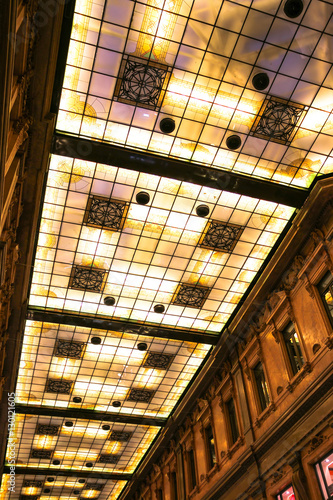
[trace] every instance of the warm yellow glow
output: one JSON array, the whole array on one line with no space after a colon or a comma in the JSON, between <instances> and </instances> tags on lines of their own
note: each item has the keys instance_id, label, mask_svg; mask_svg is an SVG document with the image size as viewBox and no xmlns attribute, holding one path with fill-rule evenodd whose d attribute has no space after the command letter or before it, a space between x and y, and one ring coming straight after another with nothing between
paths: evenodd
<instances>
[{"instance_id":1,"label":"warm yellow glow","mask_svg":"<svg viewBox=\"0 0 333 500\"><path fill-rule=\"evenodd\" d=\"M24 495L37 495L39 491L39 488L30 486L32 487L26 487L21 489L21 493ZM1 499L1 495L0 497Z\"/></svg>"},{"instance_id":2,"label":"warm yellow glow","mask_svg":"<svg viewBox=\"0 0 333 500\"><path fill-rule=\"evenodd\" d=\"M70 460L84 461L88 458L91 460L97 460L98 456L98 453L95 453L90 449L79 448L78 450L68 451L70 450L61 451L63 450L56 449L54 452L53 457L57 459Z\"/></svg>"},{"instance_id":3,"label":"warm yellow glow","mask_svg":"<svg viewBox=\"0 0 333 500\"><path fill-rule=\"evenodd\" d=\"M42 449L40 448L50 449L54 448L57 442L58 437L56 436L42 435L35 435L33 443L35 448Z\"/></svg>"}]
</instances>

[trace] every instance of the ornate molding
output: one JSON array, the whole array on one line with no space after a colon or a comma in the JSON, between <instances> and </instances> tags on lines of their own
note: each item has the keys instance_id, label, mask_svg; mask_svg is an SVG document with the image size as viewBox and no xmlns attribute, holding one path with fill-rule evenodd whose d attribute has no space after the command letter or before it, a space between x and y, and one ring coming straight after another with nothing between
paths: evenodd
<instances>
[{"instance_id":1,"label":"ornate molding","mask_svg":"<svg viewBox=\"0 0 333 500\"><path fill-rule=\"evenodd\" d=\"M323 434L319 434L312 438L309 444L310 447L308 451L308 455L310 454L320 446L324 441L328 439L326 435L325 437Z\"/></svg>"},{"instance_id":2,"label":"ornate molding","mask_svg":"<svg viewBox=\"0 0 333 500\"><path fill-rule=\"evenodd\" d=\"M332 336L328 336L325 341L325 344L327 348L331 350L332 348L333 350L333 338Z\"/></svg>"},{"instance_id":3,"label":"ornate molding","mask_svg":"<svg viewBox=\"0 0 333 500\"><path fill-rule=\"evenodd\" d=\"M311 364L307 361L302 367L300 371L295 375L291 382L287 385L287 389L291 392L292 392L305 376L312 371Z\"/></svg>"},{"instance_id":4,"label":"ornate molding","mask_svg":"<svg viewBox=\"0 0 333 500\"><path fill-rule=\"evenodd\" d=\"M283 278L282 283L280 287L280 290L290 291L294 288L297 283L299 278L298 276L299 272L303 266L304 264L304 257L300 255L297 255L294 259L292 264L288 271L285 274Z\"/></svg>"},{"instance_id":5,"label":"ornate molding","mask_svg":"<svg viewBox=\"0 0 333 500\"><path fill-rule=\"evenodd\" d=\"M274 402L271 402L269 406L258 416L254 423L256 427L257 425L258 429L262 424L268 417L268 416L276 410L276 406L275 406Z\"/></svg>"},{"instance_id":6,"label":"ornate molding","mask_svg":"<svg viewBox=\"0 0 333 500\"><path fill-rule=\"evenodd\" d=\"M240 436L237 440L233 445L232 447L227 450L226 454L229 459L230 459L235 452L244 444L245 440L244 436Z\"/></svg>"}]
</instances>

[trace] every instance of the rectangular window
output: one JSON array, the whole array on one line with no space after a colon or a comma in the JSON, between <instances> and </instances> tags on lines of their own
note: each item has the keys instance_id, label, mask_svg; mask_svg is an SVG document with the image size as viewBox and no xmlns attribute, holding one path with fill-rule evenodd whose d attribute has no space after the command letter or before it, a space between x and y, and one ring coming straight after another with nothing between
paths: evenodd
<instances>
[{"instance_id":1,"label":"rectangular window","mask_svg":"<svg viewBox=\"0 0 333 500\"><path fill-rule=\"evenodd\" d=\"M323 499L326 500L333 498L333 449L329 454L318 463L315 465L317 475L319 482Z\"/></svg>"},{"instance_id":2,"label":"rectangular window","mask_svg":"<svg viewBox=\"0 0 333 500\"><path fill-rule=\"evenodd\" d=\"M188 466L189 486L191 492L195 487L196 485L196 476L195 461L194 452L192 448L188 453Z\"/></svg>"},{"instance_id":3,"label":"rectangular window","mask_svg":"<svg viewBox=\"0 0 333 500\"><path fill-rule=\"evenodd\" d=\"M239 432L237 420L236 411L234 401L232 397L226 404L228 415L230 427L230 431L232 443L233 444L236 442L239 436Z\"/></svg>"},{"instance_id":4,"label":"rectangular window","mask_svg":"<svg viewBox=\"0 0 333 500\"><path fill-rule=\"evenodd\" d=\"M292 487L291 485L288 487L282 492L277 495L277 500L295 500L295 495Z\"/></svg>"},{"instance_id":5,"label":"rectangular window","mask_svg":"<svg viewBox=\"0 0 333 500\"><path fill-rule=\"evenodd\" d=\"M323 278L318 285L318 289L319 291L330 320L333 325L333 277L332 275L329 271Z\"/></svg>"},{"instance_id":6,"label":"rectangular window","mask_svg":"<svg viewBox=\"0 0 333 500\"><path fill-rule=\"evenodd\" d=\"M270 403L270 402L267 385L265 378L263 367L262 363L260 361L254 368L254 370L253 370L256 386L257 391L259 399L261 411L263 411Z\"/></svg>"},{"instance_id":7,"label":"rectangular window","mask_svg":"<svg viewBox=\"0 0 333 500\"><path fill-rule=\"evenodd\" d=\"M178 495L177 480L177 476L175 471L171 472L171 486L172 496L172 500L178 500Z\"/></svg>"},{"instance_id":8,"label":"rectangular window","mask_svg":"<svg viewBox=\"0 0 333 500\"><path fill-rule=\"evenodd\" d=\"M206 444L207 450L208 461L209 471L216 463L216 456L214 440L212 425L208 425L205 429Z\"/></svg>"},{"instance_id":9,"label":"rectangular window","mask_svg":"<svg viewBox=\"0 0 333 500\"><path fill-rule=\"evenodd\" d=\"M287 351L288 356L293 374L294 375L303 367L304 361L301 349L298 335L295 331L294 325L290 322L283 332L284 341Z\"/></svg>"}]
</instances>

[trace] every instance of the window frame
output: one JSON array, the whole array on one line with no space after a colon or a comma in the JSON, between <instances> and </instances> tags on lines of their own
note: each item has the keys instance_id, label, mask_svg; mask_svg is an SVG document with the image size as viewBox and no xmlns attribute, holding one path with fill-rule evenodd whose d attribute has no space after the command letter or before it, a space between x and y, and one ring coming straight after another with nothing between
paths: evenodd
<instances>
[{"instance_id":1,"label":"window frame","mask_svg":"<svg viewBox=\"0 0 333 500\"><path fill-rule=\"evenodd\" d=\"M315 472L321 496L321 498L324 500L332 498L329 496L333 494L333 482L332 485L332 493L330 492L329 491L327 482L324 471L321 463L331 455L333 454L333 449L330 450L330 451L323 456L320 460L316 461L313 465ZM323 483L326 490L326 492L323 493L322 483ZM321 474L320 478L319 475L317 467L319 468ZM325 498L324 494L325 493L326 497Z\"/></svg>"},{"instance_id":2,"label":"window frame","mask_svg":"<svg viewBox=\"0 0 333 500\"><path fill-rule=\"evenodd\" d=\"M295 493L292 485L291 483L283 489L284 490L280 492L276 495L275 499L278 500L283 500L282 497L283 494L286 493L287 490L291 488L293 490L291 494L293 494L295 497Z\"/></svg>"},{"instance_id":3,"label":"window frame","mask_svg":"<svg viewBox=\"0 0 333 500\"><path fill-rule=\"evenodd\" d=\"M197 486L198 481L197 480L197 475L196 460L195 453L193 447L191 447L186 451L187 465L187 469L188 485L189 493L191 493Z\"/></svg>"},{"instance_id":4,"label":"window frame","mask_svg":"<svg viewBox=\"0 0 333 500\"><path fill-rule=\"evenodd\" d=\"M254 365L252 369L252 373L255 389L259 411L259 415L266 410L272 403L265 371L264 364L261 360L257 360L259 361ZM259 386L259 380L256 376L256 368L261 364L261 371L266 389L266 397L261 385L261 392Z\"/></svg>"},{"instance_id":5,"label":"window frame","mask_svg":"<svg viewBox=\"0 0 333 500\"><path fill-rule=\"evenodd\" d=\"M332 327L333 327L333 310L332 308L332 313L330 310L324 296L327 291L330 291L333 298L333 276L330 270L326 270L326 272L321 278L317 284L316 287L318 291L321 301L323 305L329 321ZM329 277L331 278L328 284L327 284L324 288L322 283L326 281L325 280Z\"/></svg>"},{"instance_id":6,"label":"window frame","mask_svg":"<svg viewBox=\"0 0 333 500\"><path fill-rule=\"evenodd\" d=\"M228 425L228 431L230 443L230 447L234 446L240 437L241 436L239 423L238 420L237 410L235 401L235 397L232 395L228 398L225 403L226 413L226 418ZM233 427L230 416L231 415L229 406L232 401L234 418L235 418L234 422L236 425L237 432L237 436L235 439L235 436L233 432Z\"/></svg>"},{"instance_id":7,"label":"window frame","mask_svg":"<svg viewBox=\"0 0 333 500\"><path fill-rule=\"evenodd\" d=\"M208 471L211 471L217 463L217 458L216 441L214 431L214 429L211 421L207 421L209 422L204 427L204 435L205 445L206 455L207 467ZM211 429L211 438L208 436L208 429ZM213 446L214 454L212 454L212 445L213 443ZM211 443L211 439L212 439L213 442ZM215 455L215 459L214 461L214 457Z\"/></svg>"},{"instance_id":8,"label":"window frame","mask_svg":"<svg viewBox=\"0 0 333 500\"><path fill-rule=\"evenodd\" d=\"M285 356L287 360L287 367L290 378L295 377L302 369L306 363L306 358L303 351L302 345L301 338L294 322L291 319L287 324L282 330L281 334L283 341L283 348L285 352ZM299 354L302 361L298 369L290 345L287 344L287 341L293 338L294 344L294 349L296 353L295 345L297 345L293 336L296 335L298 339L298 344L297 349L301 352L296 354L298 362L300 364Z\"/></svg>"}]
</instances>

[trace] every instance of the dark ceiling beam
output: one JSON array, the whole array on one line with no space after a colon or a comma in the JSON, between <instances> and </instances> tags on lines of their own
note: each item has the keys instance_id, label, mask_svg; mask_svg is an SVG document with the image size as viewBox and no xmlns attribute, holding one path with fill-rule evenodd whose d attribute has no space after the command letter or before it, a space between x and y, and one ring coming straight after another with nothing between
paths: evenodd
<instances>
[{"instance_id":1,"label":"dark ceiling beam","mask_svg":"<svg viewBox=\"0 0 333 500\"><path fill-rule=\"evenodd\" d=\"M79 470L57 469L41 467L42 468L34 467L22 467L15 465L15 475L44 475L48 477L52 476L55 477L73 477L95 479L118 480L130 480L133 476L132 474L124 473L114 473L96 472L89 470L85 471ZM10 474L10 466L5 464L4 469L4 474Z\"/></svg>"},{"instance_id":2,"label":"dark ceiling beam","mask_svg":"<svg viewBox=\"0 0 333 500\"><path fill-rule=\"evenodd\" d=\"M113 414L109 413L77 408L73 409L74 408L40 407L25 405L21 405L17 404L15 408L16 415L17 414L59 417L66 419L81 419L116 423L140 425L157 426L161 427L165 426L167 419L122 414Z\"/></svg>"},{"instance_id":3,"label":"dark ceiling beam","mask_svg":"<svg viewBox=\"0 0 333 500\"><path fill-rule=\"evenodd\" d=\"M27 314L27 319L44 322L84 327L102 330L111 330L119 332L129 333L146 336L164 338L182 341L203 343L211 345L216 345L219 337L217 334L207 334L196 331L195 332L188 330L175 329L159 326L150 326L145 324L112 319L103 319L62 312L61 313L52 311L29 308Z\"/></svg>"},{"instance_id":4,"label":"dark ceiling beam","mask_svg":"<svg viewBox=\"0 0 333 500\"><path fill-rule=\"evenodd\" d=\"M96 162L147 173L176 179L220 190L224 190L235 193L299 208L303 205L309 191L272 182L204 166L190 162L161 156L104 143L56 133L53 140L52 153L65 156Z\"/></svg>"}]
</instances>

